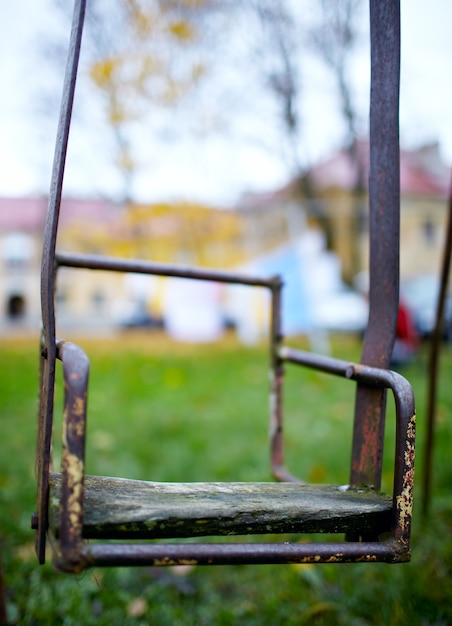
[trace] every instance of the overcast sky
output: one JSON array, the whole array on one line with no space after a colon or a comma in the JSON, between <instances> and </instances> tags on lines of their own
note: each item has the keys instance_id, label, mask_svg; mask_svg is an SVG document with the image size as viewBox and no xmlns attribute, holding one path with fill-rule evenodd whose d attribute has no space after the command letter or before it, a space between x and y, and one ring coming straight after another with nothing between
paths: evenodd
<instances>
[{"instance_id":1,"label":"overcast sky","mask_svg":"<svg viewBox=\"0 0 452 626\"><path fill-rule=\"evenodd\" d=\"M0 74L2 86L0 104L0 194L16 196L48 192L58 110L46 123L37 113L35 100L40 91L61 78L50 72L37 51L37 39L60 28L51 0L17 0L3 3L0 25ZM228 205L245 190L269 190L287 181L288 171L281 157L255 143L246 143L239 137L225 134L201 140L186 136L181 140L162 141L152 144L152 151L143 150L143 165L136 187L136 199L152 201L181 197ZM402 73L400 118L402 146L413 147L430 141L439 141L446 164L452 165L452 0L402 0ZM77 137L74 131L71 141L65 188L72 195L106 194L111 196L121 191L118 177L100 144L101 138L86 132ZM306 150L311 161L323 158L339 147L341 138L336 117L328 112L329 103L324 86L307 92L305 103L306 118L309 122L306 134ZM354 65L357 96L363 101L359 105L366 111L368 96L368 57L363 52Z\"/></svg>"}]
</instances>

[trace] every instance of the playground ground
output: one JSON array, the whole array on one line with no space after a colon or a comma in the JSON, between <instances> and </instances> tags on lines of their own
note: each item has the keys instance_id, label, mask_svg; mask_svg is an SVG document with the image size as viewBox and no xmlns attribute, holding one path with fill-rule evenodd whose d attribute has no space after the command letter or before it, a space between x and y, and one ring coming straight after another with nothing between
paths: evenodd
<instances>
[{"instance_id":1,"label":"playground ground","mask_svg":"<svg viewBox=\"0 0 452 626\"><path fill-rule=\"evenodd\" d=\"M424 348L415 362L402 371L414 387L417 406L417 458L412 562L408 564L315 565L97 569L75 576L54 573L50 563L39 567L34 552L30 518L34 508L34 460L36 424L38 349L36 338L3 340L0 346L0 413L2 440L0 460L0 541L9 624L154 625L296 625L311 624L440 626L452 623L452 461L452 348L446 346L441 358L432 508L428 521L420 516L422 460L427 382L427 356ZM263 347L243 348L231 337L214 345L198 347L172 343L163 336L152 332L145 334L127 333L110 341L80 340L91 359L87 472L154 480L268 480L267 426L268 355ZM291 471L312 482L347 483L355 385L350 381L288 367L285 401L288 464ZM332 340L333 355L344 359L359 360L358 340L341 336ZM383 488L390 491L393 444L393 409L389 410L383 480ZM62 395L60 388L56 396L56 431L54 457L58 464Z\"/></svg>"}]
</instances>

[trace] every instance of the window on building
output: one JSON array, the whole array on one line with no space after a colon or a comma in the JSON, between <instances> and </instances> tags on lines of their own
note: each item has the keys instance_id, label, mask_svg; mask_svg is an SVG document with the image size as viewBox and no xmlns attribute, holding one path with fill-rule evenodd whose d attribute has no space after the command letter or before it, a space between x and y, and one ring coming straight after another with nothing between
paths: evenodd
<instances>
[{"instance_id":1,"label":"window on building","mask_svg":"<svg viewBox=\"0 0 452 626\"><path fill-rule=\"evenodd\" d=\"M424 241L428 244L435 244L437 239L437 225L430 219L428 219L423 222L422 227L422 234Z\"/></svg>"},{"instance_id":2,"label":"window on building","mask_svg":"<svg viewBox=\"0 0 452 626\"><path fill-rule=\"evenodd\" d=\"M23 233L18 232L16 233L10 233L3 238L1 249L1 255L5 264L9 268L19 268L26 267L31 261L33 257L34 246L32 238L28 235Z\"/></svg>"},{"instance_id":3,"label":"window on building","mask_svg":"<svg viewBox=\"0 0 452 626\"><path fill-rule=\"evenodd\" d=\"M9 297L7 305L7 314L9 319L14 320L18 320L24 317L26 308L25 305L25 299L22 295L18 294L14 294Z\"/></svg>"},{"instance_id":4,"label":"window on building","mask_svg":"<svg viewBox=\"0 0 452 626\"><path fill-rule=\"evenodd\" d=\"M93 292L91 296L91 300L94 310L99 311L103 309L106 298L105 299L105 295L101 290L97 290Z\"/></svg>"},{"instance_id":5,"label":"window on building","mask_svg":"<svg viewBox=\"0 0 452 626\"><path fill-rule=\"evenodd\" d=\"M58 287L60 288L57 288L55 296L56 300L56 304L59 309L61 309L67 306L68 302L68 295L66 290L62 288Z\"/></svg>"}]
</instances>

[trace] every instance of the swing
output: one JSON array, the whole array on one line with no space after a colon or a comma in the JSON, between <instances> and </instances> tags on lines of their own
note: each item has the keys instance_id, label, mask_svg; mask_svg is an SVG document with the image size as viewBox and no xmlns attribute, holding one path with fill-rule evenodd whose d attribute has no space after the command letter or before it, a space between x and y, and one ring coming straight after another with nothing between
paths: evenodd
<instances>
[{"instance_id":1,"label":"swing","mask_svg":"<svg viewBox=\"0 0 452 626\"><path fill-rule=\"evenodd\" d=\"M363 343L361 363L353 363L292 348L284 344L281 327L281 302L282 282L278 276L263 278L222 271L183 267L145 261L56 252L56 242L65 159L86 0L76 0L44 238L41 280L42 314L41 368L37 452L37 508L31 519L36 533L36 551L39 562L44 564L47 535L51 538L54 566L61 571L76 573L93 566L117 566L193 564L395 562L409 561L414 459L415 409L410 383L389 368L398 310L399 196L398 101L399 82L400 26L399 6L397 0L371 0L372 75L370 125L370 263L369 321ZM230 483L163 483L84 475L87 393L89 360L79 346L56 338L54 302L57 275L59 267L138 273L244 285L269 291L271 301L270 342L270 456L274 482ZM283 451L282 387L285 362L311 368L356 382L356 392L350 485L306 485L291 475L285 465ZM380 493L387 389L394 395L396 438L392 497ZM56 359L61 359L65 392L61 472L52 473L50 463L54 405ZM345 535L332 541L298 542L299 533ZM218 539L229 535L254 536L252 541L229 543ZM281 536L281 540L255 542L258 535Z\"/></svg>"}]
</instances>

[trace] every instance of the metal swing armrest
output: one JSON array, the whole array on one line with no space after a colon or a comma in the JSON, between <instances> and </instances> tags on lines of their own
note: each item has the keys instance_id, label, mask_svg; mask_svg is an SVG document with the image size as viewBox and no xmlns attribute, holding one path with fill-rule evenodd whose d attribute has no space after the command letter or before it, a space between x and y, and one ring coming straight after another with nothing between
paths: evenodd
<instances>
[{"instance_id":1,"label":"metal swing armrest","mask_svg":"<svg viewBox=\"0 0 452 626\"><path fill-rule=\"evenodd\" d=\"M399 544L402 551L409 548L413 499L414 465L415 447L415 425L416 421L414 392L410 384L403 376L391 370L372 367L326 356L316 354L283 346L278 351L280 360L304 366L352 380L361 385L392 390L395 402L396 416L396 438L392 506L392 527L395 539Z\"/></svg>"},{"instance_id":2,"label":"metal swing armrest","mask_svg":"<svg viewBox=\"0 0 452 626\"><path fill-rule=\"evenodd\" d=\"M58 567L58 561L68 563L79 563L79 555L82 545L84 487L85 477L85 445L89 364L88 358L82 349L73 343L61 341L57 341L57 358L62 360L64 385L64 401L62 447L61 491L59 511L58 538L59 549L55 558Z\"/></svg>"}]
</instances>

